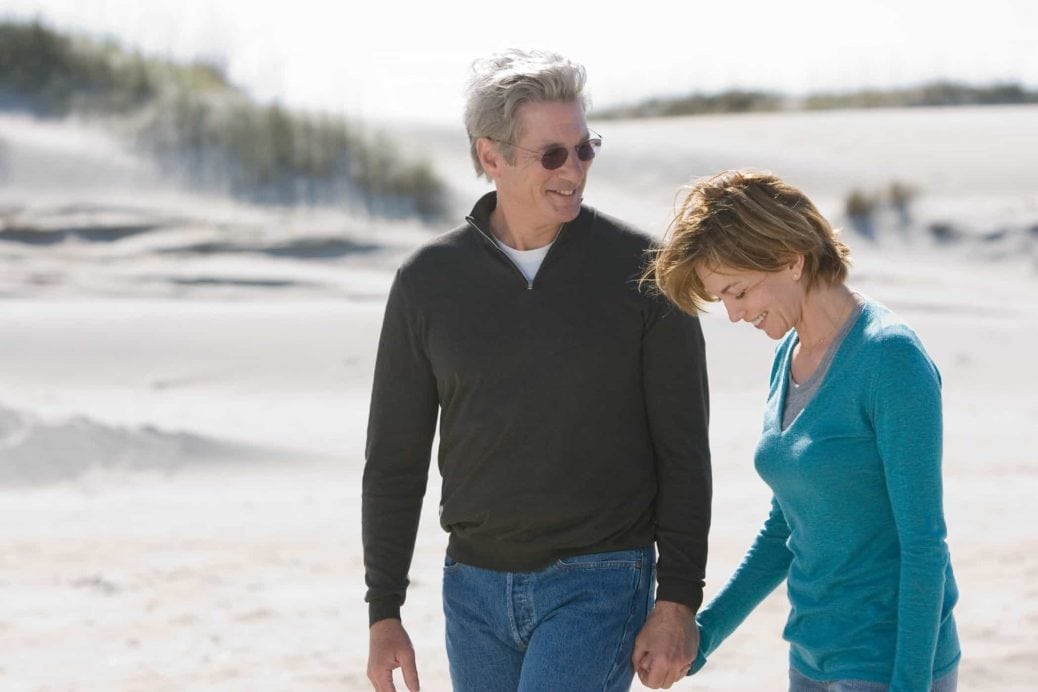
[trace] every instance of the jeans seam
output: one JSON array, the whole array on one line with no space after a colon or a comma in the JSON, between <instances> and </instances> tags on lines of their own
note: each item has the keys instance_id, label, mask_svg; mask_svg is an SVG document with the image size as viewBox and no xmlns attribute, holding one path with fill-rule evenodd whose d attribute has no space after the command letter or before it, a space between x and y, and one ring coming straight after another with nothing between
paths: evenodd
<instances>
[{"instance_id":1,"label":"jeans seam","mask_svg":"<svg viewBox=\"0 0 1038 692\"><path fill-rule=\"evenodd\" d=\"M641 583L642 579L647 577L647 572L641 568L641 563L637 563L633 573L636 577L634 581L634 589L631 600L631 605L616 652L614 655L614 662L603 681L602 686L603 691L605 691L610 680L614 678L618 668L624 662L620 661L620 654L623 650L629 634L632 622L639 607L639 598ZM642 562L646 562L646 556L647 548L642 554Z\"/></svg>"},{"instance_id":2,"label":"jeans seam","mask_svg":"<svg viewBox=\"0 0 1038 692\"><path fill-rule=\"evenodd\" d=\"M505 601L507 605L507 610L509 626L514 643L519 647L521 651L525 651L527 644L523 639L519 630L518 624L515 612L514 585L514 573L507 572L505 582Z\"/></svg>"},{"instance_id":3,"label":"jeans seam","mask_svg":"<svg viewBox=\"0 0 1038 692\"><path fill-rule=\"evenodd\" d=\"M556 559L556 566L561 569L602 569L631 568L640 569L642 560L638 559L627 559L619 558L594 560L592 561L581 561L579 558L588 556L579 555Z\"/></svg>"},{"instance_id":4,"label":"jeans seam","mask_svg":"<svg viewBox=\"0 0 1038 692\"><path fill-rule=\"evenodd\" d=\"M565 570L588 570L611 569L632 569L637 571L641 569L641 565L637 562L625 561L616 561L593 563L566 563L559 561L558 564L559 568Z\"/></svg>"}]
</instances>

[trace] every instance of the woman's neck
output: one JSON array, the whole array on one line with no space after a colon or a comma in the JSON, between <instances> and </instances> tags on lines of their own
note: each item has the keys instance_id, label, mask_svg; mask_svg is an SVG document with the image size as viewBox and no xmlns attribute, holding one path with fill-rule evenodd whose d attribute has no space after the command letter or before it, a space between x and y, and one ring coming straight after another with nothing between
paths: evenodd
<instances>
[{"instance_id":1,"label":"woman's neck","mask_svg":"<svg viewBox=\"0 0 1038 692\"><path fill-rule=\"evenodd\" d=\"M843 283L815 288L806 295L800 321L796 326L800 351L805 354L824 352L849 317L858 301L856 295Z\"/></svg>"}]
</instances>

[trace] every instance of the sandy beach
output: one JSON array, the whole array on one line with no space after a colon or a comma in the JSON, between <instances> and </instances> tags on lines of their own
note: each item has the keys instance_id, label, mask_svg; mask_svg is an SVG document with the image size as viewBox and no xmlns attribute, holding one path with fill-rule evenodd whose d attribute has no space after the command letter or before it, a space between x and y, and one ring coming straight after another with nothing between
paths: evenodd
<instances>
[{"instance_id":1,"label":"sandy beach","mask_svg":"<svg viewBox=\"0 0 1038 692\"><path fill-rule=\"evenodd\" d=\"M0 198L0 689L16 691L137 692L366 690L367 619L360 542L360 487L369 391L386 292L399 259L439 230L324 212L249 207L170 189L102 135L74 124L50 133L19 117L0 115L0 143L6 156ZM1038 194L1034 179L997 187L979 163L970 178L960 164L992 150L940 148L929 158L912 150L905 176L923 189L910 227L869 240L848 232L855 259L850 286L888 305L915 327L942 372L945 398L945 501L952 558L962 596L956 613L963 650L960 690L1038 690L1038 529L1030 511L1038 489L1035 378ZM754 133L761 133L759 166L787 173L836 216L856 168L847 160L830 180L815 170L843 141L797 150L778 140L810 126L794 119L764 123L731 117L689 125L689 143L669 164L639 159L638 138L665 136L650 123L610 124L616 160L595 173L587 201L659 234L675 189L691 176L752 157ZM707 597L716 591L738 562L766 514L769 494L751 468L774 343L716 310L703 316L710 375L715 498ZM781 587L713 657L705 670L674 689L785 690L786 647L780 636L787 605ZM436 520L438 477L432 470L403 618L416 646L423 691L449 690L439 593L445 537ZM452 133L428 144L465 205L479 189ZM1027 176L1038 170L1033 107L1011 135L1000 129L990 148L1014 152ZM741 127L749 136L740 149L700 156L695 142ZM887 184L874 140L860 159L861 186ZM954 127L993 131L990 123L950 119L931 135L956 139ZM932 236L933 223L950 218L957 224L956 243ZM867 139L897 124L896 117L858 134ZM108 184L94 184L97 162L103 161Z\"/></svg>"}]
</instances>

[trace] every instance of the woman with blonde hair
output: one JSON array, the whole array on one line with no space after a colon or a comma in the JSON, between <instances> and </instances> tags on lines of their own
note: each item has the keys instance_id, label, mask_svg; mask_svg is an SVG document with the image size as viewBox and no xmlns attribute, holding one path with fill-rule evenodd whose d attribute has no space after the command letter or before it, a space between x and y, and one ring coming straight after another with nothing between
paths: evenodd
<instances>
[{"instance_id":1,"label":"woman with blonde hair","mask_svg":"<svg viewBox=\"0 0 1038 692\"><path fill-rule=\"evenodd\" d=\"M702 639L693 672L784 579L791 608L783 636L790 644L790 692L888 690L919 692L955 690L960 652L952 610L958 596L947 547L942 502L942 411L940 374L914 331L886 307L846 287L849 250L803 192L768 172L726 171L696 183L690 190L648 272L660 291L685 311L695 314L708 302L722 301L732 322L747 322L777 341L761 437L755 453L755 468L773 492L770 513L734 575L697 617Z\"/></svg>"}]
</instances>

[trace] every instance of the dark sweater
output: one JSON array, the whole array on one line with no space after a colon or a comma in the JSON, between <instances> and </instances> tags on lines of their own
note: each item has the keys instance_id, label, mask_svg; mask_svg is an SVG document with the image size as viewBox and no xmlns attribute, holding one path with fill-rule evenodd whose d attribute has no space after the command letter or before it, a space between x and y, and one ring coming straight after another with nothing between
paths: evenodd
<instances>
[{"instance_id":1,"label":"dark sweater","mask_svg":"<svg viewBox=\"0 0 1038 692\"><path fill-rule=\"evenodd\" d=\"M532 283L490 239L488 218L497 201L491 192L478 202L466 224L419 249L399 268L388 298L374 377L363 484L363 534L370 621L398 616L405 596L438 412L440 416L441 525L450 535L447 553L458 562L500 571L534 571L562 557L658 544L658 600L678 601L697 611L702 599L710 515L711 480L708 443L708 393L703 338L698 320L683 314L637 284L651 239L588 207L563 227Z\"/></svg>"}]
</instances>

